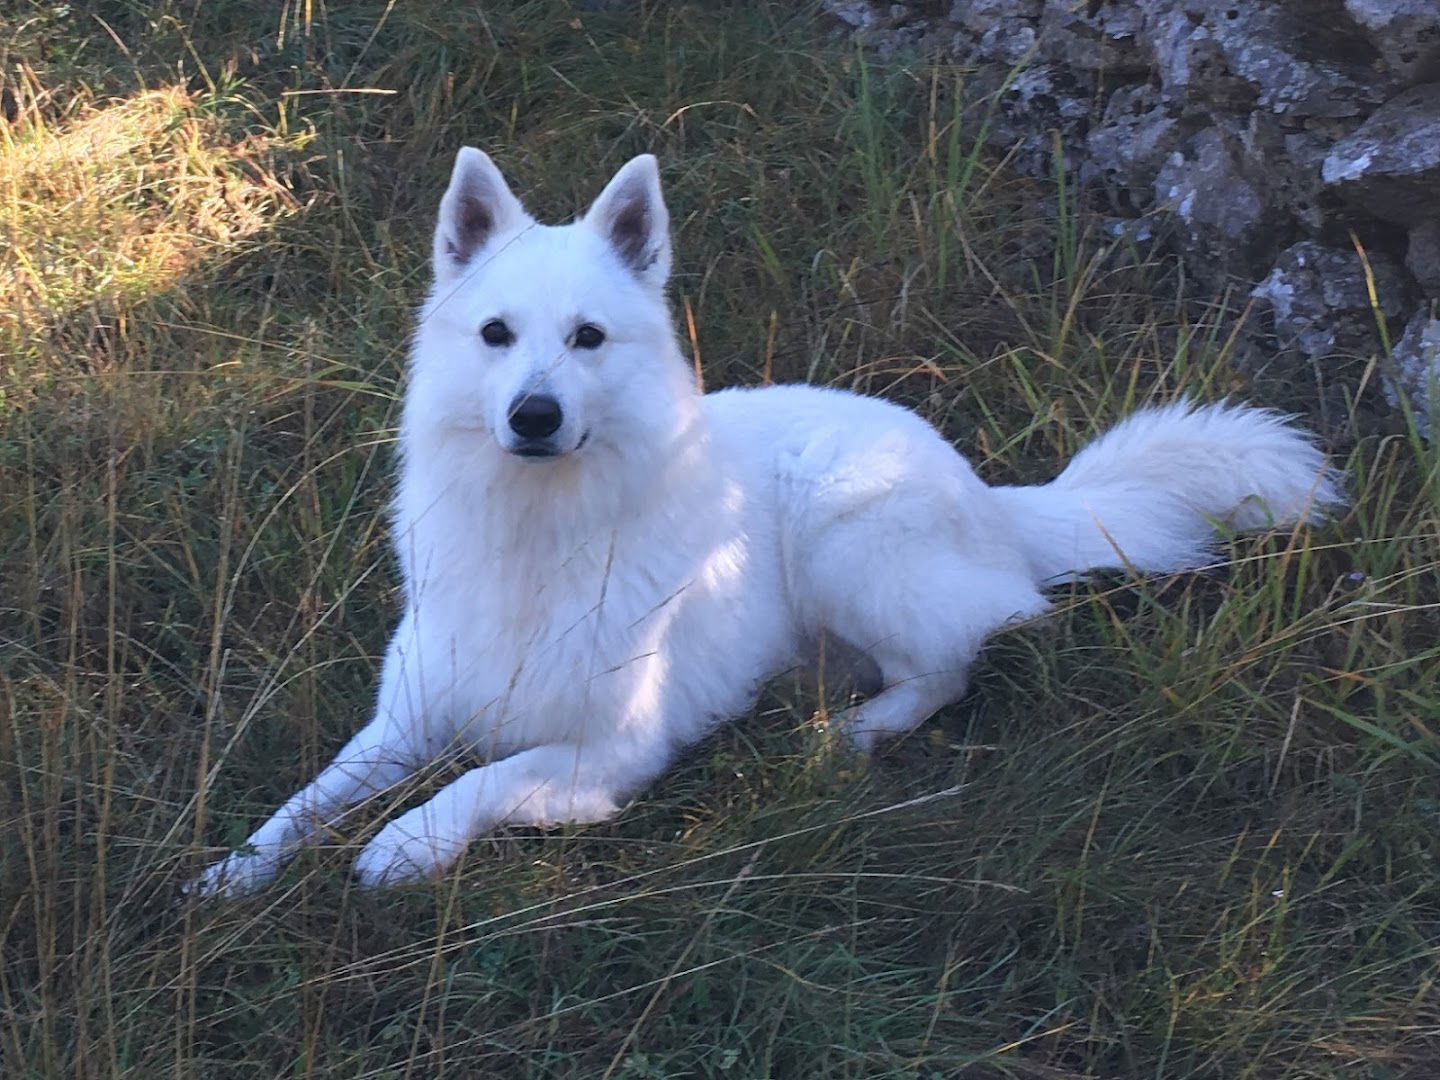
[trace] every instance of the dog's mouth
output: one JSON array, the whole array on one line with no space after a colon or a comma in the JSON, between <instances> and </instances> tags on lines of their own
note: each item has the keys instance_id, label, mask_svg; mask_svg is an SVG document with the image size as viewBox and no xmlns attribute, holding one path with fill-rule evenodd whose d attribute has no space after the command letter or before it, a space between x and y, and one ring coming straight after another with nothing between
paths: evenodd
<instances>
[{"instance_id":1,"label":"dog's mouth","mask_svg":"<svg viewBox=\"0 0 1440 1080\"><path fill-rule=\"evenodd\" d=\"M560 457L568 453L573 453L581 449L587 442L589 435L587 430L581 437L574 448L568 451L562 449L549 442L536 440L523 442L509 448L509 452L520 457L530 459L544 459Z\"/></svg>"}]
</instances>

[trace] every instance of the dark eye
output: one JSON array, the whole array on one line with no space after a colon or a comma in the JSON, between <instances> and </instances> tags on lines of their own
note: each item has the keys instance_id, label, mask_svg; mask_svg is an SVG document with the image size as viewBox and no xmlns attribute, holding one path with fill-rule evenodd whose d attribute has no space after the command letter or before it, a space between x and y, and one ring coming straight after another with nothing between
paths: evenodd
<instances>
[{"instance_id":1,"label":"dark eye","mask_svg":"<svg viewBox=\"0 0 1440 1080\"><path fill-rule=\"evenodd\" d=\"M486 344L492 346L505 346L511 344L515 339L513 334L505 323L499 320L492 320L482 327L481 336Z\"/></svg>"},{"instance_id":2,"label":"dark eye","mask_svg":"<svg viewBox=\"0 0 1440 1080\"><path fill-rule=\"evenodd\" d=\"M594 349L599 347L605 339L604 333L597 327L591 324L583 324L575 331L574 342L575 347L585 349Z\"/></svg>"}]
</instances>

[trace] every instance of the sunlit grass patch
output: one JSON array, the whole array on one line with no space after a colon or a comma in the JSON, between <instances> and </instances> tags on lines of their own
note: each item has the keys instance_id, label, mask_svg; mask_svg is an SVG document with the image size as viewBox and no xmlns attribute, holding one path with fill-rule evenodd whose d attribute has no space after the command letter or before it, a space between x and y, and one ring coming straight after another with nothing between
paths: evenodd
<instances>
[{"instance_id":1,"label":"sunlit grass patch","mask_svg":"<svg viewBox=\"0 0 1440 1080\"><path fill-rule=\"evenodd\" d=\"M254 134L234 137L212 101L177 86L89 104L58 124L36 109L0 132L0 347L20 351L39 343L73 316L89 322L91 312L115 315L134 302L176 287L211 255L226 253L299 207L298 200L273 174L274 154L295 149L305 140Z\"/></svg>"}]
</instances>

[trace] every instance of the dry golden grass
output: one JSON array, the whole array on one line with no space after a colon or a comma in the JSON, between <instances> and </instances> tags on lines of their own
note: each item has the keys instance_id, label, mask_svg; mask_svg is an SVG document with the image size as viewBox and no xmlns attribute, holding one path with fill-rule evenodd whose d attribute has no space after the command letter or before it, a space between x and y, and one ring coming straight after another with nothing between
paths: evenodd
<instances>
[{"instance_id":1,"label":"dry golden grass","mask_svg":"<svg viewBox=\"0 0 1440 1080\"><path fill-rule=\"evenodd\" d=\"M300 205L298 200L272 173L277 150L294 150L300 140L261 135L230 138L223 120L188 91L178 87L141 91L122 99L83 104L58 123L33 102L44 96L32 72L25 82L33 101L17 122L0 130L0 347L18 348L55 330L63 320L84 312L122 313L129 304L172 288L215 251L227 253Z\"/></svg>"}]
</instances>

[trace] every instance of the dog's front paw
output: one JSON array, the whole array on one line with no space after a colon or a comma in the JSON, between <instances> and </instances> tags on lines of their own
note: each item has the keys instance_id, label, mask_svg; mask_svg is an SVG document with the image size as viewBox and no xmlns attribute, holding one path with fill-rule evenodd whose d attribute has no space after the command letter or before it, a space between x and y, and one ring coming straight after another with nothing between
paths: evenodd
<instances>
[{"instance_id":1,"label":"dog's front paw","mask_svg":"<svg viewBox=\"0 0 1440 1080\"><path fill-rule=\"evenodd\" d=\"M182 887L183 894L189 896L234 898L258 891L274 879L279 870L279 861L272 856L255 853L236 852L212 864L199 876Z\"/></svg>"},{"instance_id":2,"label":"dog's front paw","mask_svg":"<svg viewBox=\"0 0 1440 1080\"><path fill-rule=\"evenodd\" d=\"M458 859L466 847L465 840L440 835L421 807L410 811L384 827L361 852L355 863L355 878L365 887L376 887L400 884L438 876Z\"/></svg>"}]
</instances>

